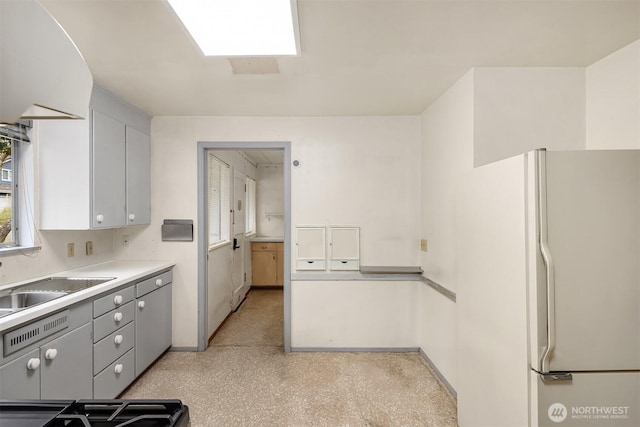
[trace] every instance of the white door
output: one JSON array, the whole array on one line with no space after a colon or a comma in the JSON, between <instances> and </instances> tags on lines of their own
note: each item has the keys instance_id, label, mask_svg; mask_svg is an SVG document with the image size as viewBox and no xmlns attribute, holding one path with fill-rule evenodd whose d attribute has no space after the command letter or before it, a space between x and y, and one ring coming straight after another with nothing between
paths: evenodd
<instances>
[{"instance_id":1,"label":"white door","mask_svg":"<svg viewBox=\"0 0 640 427\"><path fill-rule=\"evenodd\" d=\"M555 270L555 325L556 345L549 364L551 371L639 370L640 363L640 151L621 151L606 151L547 152L547 191L548 243Z\"/></svg>"},{"instance_id":2,"label":"white door","mask_svg":"<svg viewBox=\"0 0 640 427\"><path fill-rule=\"evenodd\" d=\"M231 279L232 285L232 309L235 310L244 298L249 288L245 275L244 261L245 257L244 253L248 250L245 240L245 231L246 179L244 174L234 169L232 218L233 240L232 271Z\"/></svg>"}]
</instances>

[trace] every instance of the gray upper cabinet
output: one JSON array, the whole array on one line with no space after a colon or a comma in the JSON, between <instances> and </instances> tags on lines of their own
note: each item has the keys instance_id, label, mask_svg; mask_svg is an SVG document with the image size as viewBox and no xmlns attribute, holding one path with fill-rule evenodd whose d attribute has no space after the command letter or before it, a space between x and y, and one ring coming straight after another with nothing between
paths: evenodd
<instances>
[{"instance_id":1,"label":"gray upper cabinet","mask_svg":"<svg viewBox=\"0 0 640 427\"><path fill-rule=\"evenodd\" d=\"M93 198L93 207L92 228L111 228L125 225L125 137L126 125L98 111L93 111Z\"/></svg>"},{"instance_id":2,"label":"gray upper cabinet","mask_svg":"<svg viewBox=\"0 0 640 427\"><path fill-rule=\"evenodd\" d=\"M149 136L131 127L126 127L126 175L127 179L126 184L126 225L150 224L150 141Z\"/></svg>"},{"instance_id":3,"label":"gray upper cabinet","mask_svg":"<svg viewBox=\"0 0 640 427\"><path fill-rule=\"evenodd\" d=\"M37 136L39 145L40 197L41 228L47 230L79 230L122 227L150 223L150 183L149 150L150 116L122 100L99 86L94 85L89 109L85 120L51 121L41 121L37 123Z\"/></svg>"}]
</instances>

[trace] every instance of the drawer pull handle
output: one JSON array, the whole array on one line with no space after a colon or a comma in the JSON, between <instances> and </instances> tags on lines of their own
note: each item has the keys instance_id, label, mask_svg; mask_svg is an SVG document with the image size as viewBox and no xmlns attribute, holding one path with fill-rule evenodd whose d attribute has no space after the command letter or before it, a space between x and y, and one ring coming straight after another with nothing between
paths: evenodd
<instances>
[{"instance_id":1,"label":"drawer pull handle","mask_svg":"<svg viewBox=\"0 0 640 427\"><path fill-rule=\"evenodd\" d=\"M116 312L113 317L115 322L118 323L122 321L123 315L121 312Z\"/></svg>"},{"instance_id":2,"label":"drawer pull handle","mask_svg":"<svg viewBox=\"0 0 640 427\"><path fill-rule=\"evenodd\" d=\"M122 373L123 369L123 365L121 364L116 364L114 368L114 369L115 374L119 374Z\"/></svg>"},{"instance_id":3,"label":"drawer pull handle","mask_svg":"<svg viewBox=\"0 0 640 427\"><path fill-rule=\"evenodd\" d=\"M123 336L121 335L116 335L114 338L114 342L116 345L120 345L123 341Z\"/></svg>"},{"instance_id":4,"label":"drawer pull handle","mask_svg":"<svg viewBox=\"0 0 640 427\"><path fill-rule=\"evenodd\" d=\"M138 306L141 310L142 309L145 307L145 301L142 300L138 302Z\"/></svg>"},{"instance_id":5,"label":"drawer pull handle","mask_svg":"<svg viewBox=\"0 0 640 427\"><path fill-rule=\"evenodd\" d=\"M48 360L52 360L56 358L57 354L57 350L53 348L46 350L45 354L45 358Z\"/></svg>"},{"instance_id":6,"label":"drawer pull handle","mask_svg":"<svg viewBox=\"0 0 640 427\"><path fill-rule=\"evenodd\" d=\"M35 370L39 368L41 362L39 358L32 358L28 360L27 365L27 369L30 370Z\"/></svg>"},{"instance_id":7,"label":"drawer pull handle","mask_svg":"<svg viewBox=\"0 0 640 427\"><path fill-rule=\"evenodd\" d=\"M163 281L163 280L159 278L155 281L156 286L160 287L161 285L162 287Z\"/></svg>"},{"instance_id":8,"label":"drawer pull handle","mask_svg":"<svg viewBox=\"0 0 640 427\"><path fill-rule=\"evenodd\" d=\"M267 246L261 246L261 249L267 249Z\"/></svg>"},{"instance_id":9,"label":"drawer pull handle","mask_svg":"<svg viewBox=\"0 0 640 427\"><path fill-rule=\"evenodd\" d=\"M122 295L116 295L114 298L114 304L117 306L121 305L123 301L123 299Z\"/></svg>"}]
</instances>

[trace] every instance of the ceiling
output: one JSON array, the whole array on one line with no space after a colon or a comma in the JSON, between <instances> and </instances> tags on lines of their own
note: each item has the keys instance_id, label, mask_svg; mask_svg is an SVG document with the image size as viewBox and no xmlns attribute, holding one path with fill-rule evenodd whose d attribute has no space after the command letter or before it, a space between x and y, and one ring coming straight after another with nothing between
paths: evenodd
<instances>
[{"instance_id":1,"label":"ceiling","mask_svg":"<svg viewBox=\"0 0 640 427\"><path fill-rule=\"evenodd\" d=\"M280 149L274 150L261 150L251 149L243 151L244 154L252 160L255 164L262 166L275 166L284 164L284 151Z\"/></svg>"},{"instance_id":2,"label":"ceiling","mask_svg":"<svg viewBox=\"0 0 640 427\"><path fill-rule=\"evenodd\" d=\"M228 116L327 116L419 114L473 66L508 66L583 67L640 38L640 0L554 0L471 0L298 0L301 48L301 56L275 58L277 74L264 74L275 66L272 60L239 63L250 73L234 74L229 58L203 57L164 0L40 0L67 31L84 56L96 80L151 115Z\"/></svg>"}]
</instances>

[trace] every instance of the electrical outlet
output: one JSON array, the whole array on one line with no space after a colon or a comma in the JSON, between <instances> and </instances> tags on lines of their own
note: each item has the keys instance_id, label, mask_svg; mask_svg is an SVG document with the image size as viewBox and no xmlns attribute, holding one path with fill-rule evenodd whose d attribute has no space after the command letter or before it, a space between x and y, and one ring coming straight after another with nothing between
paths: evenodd
<instances>
[{"instance_id":1,"label":"electrical outlet","mask_svg":"<svg viewBox=\"0 0 640 427\"><path fill-rule=\"evenodd\" d=\"M420 250L424 252L427 252L427 239L421 239L420 242Z\"/></svg>"},{"instance_id":2,"label":"electrical outlet","mask_svg":"<svg viewBox=\"0 0 640 427\"><path fill-rule=\"evenodd\" d=\"M74 243L68 243L67 246L67 257L74 257Z\"/></svg>"},{"instance_id":3,"label":"electrical outlet","mask_svg":"<svg viewBox=\"0 0 640 427\"><path fill-rule=\"evenodd\" d=\"M86 255L89 256L93 254L93 242L91 241L87 241L86 244Z\"/></svg>"}]
</instances>

